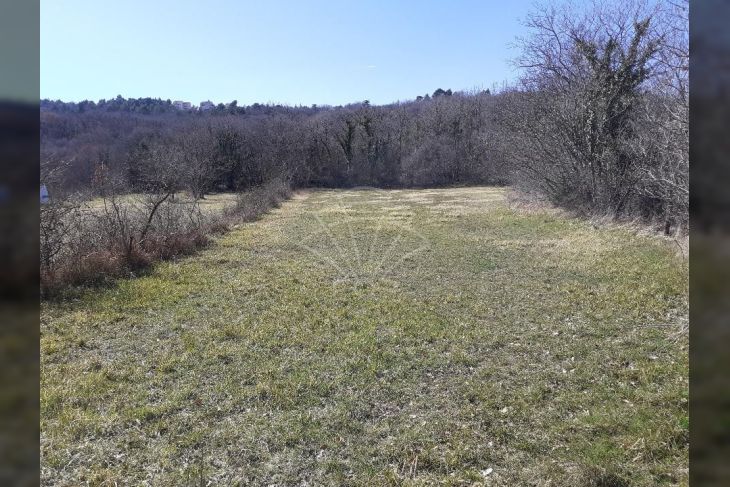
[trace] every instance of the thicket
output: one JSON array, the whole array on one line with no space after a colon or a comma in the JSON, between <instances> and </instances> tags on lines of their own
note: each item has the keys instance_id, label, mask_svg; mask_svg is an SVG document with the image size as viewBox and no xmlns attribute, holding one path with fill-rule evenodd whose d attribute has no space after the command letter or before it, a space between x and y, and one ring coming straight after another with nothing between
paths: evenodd
<instances>
[{"instance_id":1,"label":"thicket","mask_svg":"<svg viewBox=\"0 0 730 487\"><path fill-rule=\"evenodd\" d=\"M688 38L688 1L654 4L627 1L618 4L596 3L586 12L575 8L549 6L535 11L526 21L531 34L520 40L522 54L516 62L525 72L518 87L504 94L503 110L499 112L501 133L512 169L512 181L545 195L555 203L587 214L596 213L661 222L665 231L686 231L689 195Z\"/></svg>"}]
</instances>

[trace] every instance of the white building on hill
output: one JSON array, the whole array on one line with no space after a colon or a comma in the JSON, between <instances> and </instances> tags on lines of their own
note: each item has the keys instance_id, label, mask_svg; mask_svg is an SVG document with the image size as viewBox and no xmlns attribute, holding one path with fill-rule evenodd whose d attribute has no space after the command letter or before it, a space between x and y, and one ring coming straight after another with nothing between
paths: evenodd
<instances>
[{"instance_id":1,"label":"white building on hill","mask_svg":"<svg viewBox=\"0 0 730 487\"><path fill-rule=\"evenodd\" d=\"M178 109L181 110L190 110L192 107L191 102L186 102L178 100L177 100L173 102L173 106Z\"/></svg>"}]
</instances>

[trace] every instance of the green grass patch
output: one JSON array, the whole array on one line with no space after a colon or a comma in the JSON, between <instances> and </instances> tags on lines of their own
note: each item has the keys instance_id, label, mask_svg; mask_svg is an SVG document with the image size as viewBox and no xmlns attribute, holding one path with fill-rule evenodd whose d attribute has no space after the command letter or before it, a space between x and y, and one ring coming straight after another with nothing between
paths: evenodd
<instances>
[{"instance_id":1,"label":"green grass patch","mask_svg":"<svg viewBox=\"0 0 730 487\"><path fill-rule=\"evenodd\" d=\"M680 331L687 318L687 266L665 242L618 227L594 228L590 223L545 212L510 210L500 188L461 188L440 190L312 191L300 194L256 222L240 226L195 257L157 265L151 274L106 289L86 292L73 301L43 303L41 330L42 473L45 484L119 483L245 485L493 485L687 485L688 456L688 338Z\"/></svg>"}]
</instances>

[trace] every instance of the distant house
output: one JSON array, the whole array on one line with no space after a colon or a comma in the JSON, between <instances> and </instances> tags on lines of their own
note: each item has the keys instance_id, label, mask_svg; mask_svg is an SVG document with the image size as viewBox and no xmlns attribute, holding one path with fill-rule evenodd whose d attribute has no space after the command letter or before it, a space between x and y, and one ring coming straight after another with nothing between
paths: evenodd
<instances>
[{"instance_id":1,"label":"distant house","mask_svg":"<svg viewBox=\"0 0 730 487\"><path fill-rule=\"evenodd\" d=\"M173 106L178 109L181 110L189 110L193 107L192 106L190 102L180 101L181 100L177 100L173 102Z\"/></svg>"},{"instance_id":2,"label":"distant house","mask_svg":"<svg viewBox=\"0 0 730 487\"><path fill-rule=\"evenodd\" d=\"M215 104L208 100L209 101L202 101L200 104L200 111L207 111L212 110L215 108Z\"/></svg>"}]
</instances>

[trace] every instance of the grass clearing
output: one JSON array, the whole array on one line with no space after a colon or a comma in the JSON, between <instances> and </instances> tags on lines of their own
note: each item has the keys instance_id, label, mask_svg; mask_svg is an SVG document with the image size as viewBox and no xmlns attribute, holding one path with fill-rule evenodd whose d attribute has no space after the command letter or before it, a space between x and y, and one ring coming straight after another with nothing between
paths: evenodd
<instances>
[{"instance_id":1,"label":"grass clearing","mask_svg":"<svg viewBox=\"0 0 730 487\"><path fill-rule=\"evenodd\" d=\"M547 212L510 210L502 188L461 188L438 190L311 191L299 194L257 222L242 225L193 258L159 264L148 277L120 281L114 288L86 292L73 301L43 303L41 317L41 448L44 485L110 484L198 485L201 480L217 485L686 485L688 481L688 338L678 332L687 320L687 267L670 245L622 228L594 228L590 223Z\"/></svg>"}]
</instances>

